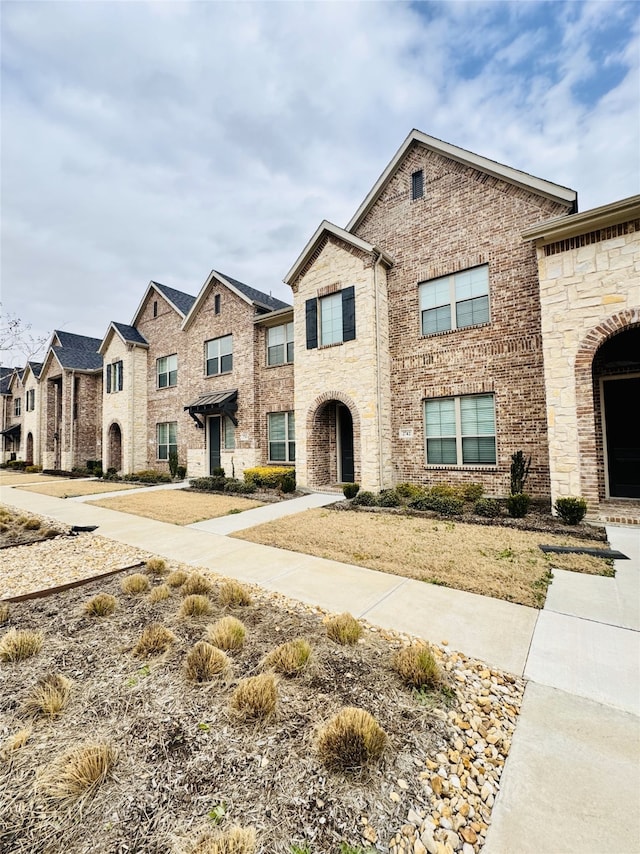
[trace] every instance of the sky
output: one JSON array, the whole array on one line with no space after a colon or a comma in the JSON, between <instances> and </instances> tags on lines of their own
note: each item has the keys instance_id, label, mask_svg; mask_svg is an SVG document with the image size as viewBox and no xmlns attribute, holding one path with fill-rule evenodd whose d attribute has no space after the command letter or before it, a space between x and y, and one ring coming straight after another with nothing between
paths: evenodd
<instances>
[{"instance_id":1,"label":"sky","mask_svg":"<svg viewBox=\"0 0 640 854\"><path fill-rule=\"evenodd\" d=\"M577 190L580 211L640 192L640 5L636 2L375 2L74 2L3 0L0 6L2 76L0 202L2 216L0 297L4 318L19 318L37 338L56 328L102 338L111 319L129 324L151 279L196 295L212 268L291 303L291 290L281 281L323 219L345 226L412 128L542 178ZM25 363L17 351L0 354L2 364Z\"/></svg>"}]
</instances>

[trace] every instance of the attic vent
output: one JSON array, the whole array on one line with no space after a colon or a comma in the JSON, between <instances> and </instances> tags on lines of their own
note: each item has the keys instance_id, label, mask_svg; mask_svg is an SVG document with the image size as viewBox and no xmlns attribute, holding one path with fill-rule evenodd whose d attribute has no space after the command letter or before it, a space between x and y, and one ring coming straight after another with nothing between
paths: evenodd
<instances>
[{"instance_id":1,"label":"attic vent","mask_svg":"<svg viewBox=\"0 0 640 854\"><path fill-rule=\"evenodd\" d=\"M411 185L412 199L415 200L423 197L424 193L424 177L423 170L419 170L411 174Z\"/></svg>"},{"instance_id":2,"label":"attic vent","mask_svg":"<svg viewBox=\"0 0 640 854\"><path fill-rule=\"evenodd\" d=\"M221 298L220 294L215 294L214 299L214 314L217 314L216 315L220 314L220 308Z\"/></svg>"},{"instance_id":3,"label":"attic vent","mask_svg":"<svg viewBox=\"0 0 640 854\"><path fill-rule=\"evenodd\" d=\"M153 305L153 316L154 318L157 317L158 313L158 304L157 300L154 300Z\"/></svg>"}]
</instances>

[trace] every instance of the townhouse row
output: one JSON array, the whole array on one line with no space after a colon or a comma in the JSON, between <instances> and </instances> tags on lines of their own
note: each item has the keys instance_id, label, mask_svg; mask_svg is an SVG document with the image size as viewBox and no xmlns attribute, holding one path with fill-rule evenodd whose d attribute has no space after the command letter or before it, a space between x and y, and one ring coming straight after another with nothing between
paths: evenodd
<instances>
[{"instance_id":1,"label":"townhouse row","mask_svg":"<svg viewBox=\"0 0 640 854\"><path fill-rule=\"evenodd\" d=\"M323 221L284 278L293 293L291 305L213 270L196 296L151 281L129 325L111 321L102 340L60 331L54 332L42 363L32 362L1 377L3 453L51 468L69 469L95 459L123 473L149 468L166 468L173 448L191 477L205 475L221 465L229 476L255 465L295 463L299 486L315 489L353 480L374 491L404 481L423 483L482 481L488 495L508 494L511 455L519 449L532 458L528 489L535 496L583 495L592 507L609 498L640 498L640 433L629 403L640 399L640 196L577 214L577 193L412 130L345 228Z\"/></svg>"}]
</instances>

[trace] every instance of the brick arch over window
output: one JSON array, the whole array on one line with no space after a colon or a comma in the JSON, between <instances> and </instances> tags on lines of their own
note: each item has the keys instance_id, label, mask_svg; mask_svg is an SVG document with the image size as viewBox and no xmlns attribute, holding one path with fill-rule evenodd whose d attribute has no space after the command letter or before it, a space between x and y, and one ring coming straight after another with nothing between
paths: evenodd
<instances>
[{"instance_id":1,"label":"brick arch over window","mask_svg":"<svg viewBox=\"0 0 640 854\"><path fill-rule=\"evenodd\" d=\"M336 390L326 392L318 396L308 411L306 427L307 435L307 463L308 481L310 486L325 486L338 481L338 473L337 420L336 415L338 403L343 405L350 411L353 427L354 481L361 482L361 421L356 405L348 395Z\"/></svg>"},{"instance_id":2,"label":"brick arch over window","mask_svg":"<svg viewBox=\"0 0 640 854\"><path fill-rule=\"evenodd\" d=\"M599 396L599 377L593 375L593 361L600 347L617 334L640 326L640 309L627 309L602 321L585 336L576 353L575 363L576 411L579 453L581 462L580 474L581 494L591 506L596 505L605 498L604 455Z\"/></svg>"}]
</instances>

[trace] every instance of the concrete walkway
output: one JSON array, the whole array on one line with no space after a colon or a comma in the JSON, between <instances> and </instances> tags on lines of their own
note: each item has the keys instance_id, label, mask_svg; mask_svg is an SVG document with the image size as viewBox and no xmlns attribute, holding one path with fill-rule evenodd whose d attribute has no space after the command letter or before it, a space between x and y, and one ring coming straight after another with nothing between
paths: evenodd
<instances>
[{"instance_id":1,"label":"concrete walkway","mask_svg":"<svg viewBox=\"0 0 640 854\"><path fill-rule=\"evenodd\" d=\"M529 680L483 854L602 854L637 854L640 850L639 774L640 762L640 618L639 610L640 528L608 528L611 544L632 559L617 562L615 580L557 571L543 611L323 559L229 538L223 522L246 528L246 522L267 517L277 507L293 513L308 506L307 497L187 527L179 527L93 506L82 501L67 501L11 488L0 488L1 502L74 524L97 524L100 534L169 558L205 567L334 611L347 610L378 625L405 631L437 643L447 640L450 646ZM316 496L320 507L337 496Z\"/></svg>"}]
</instances>

